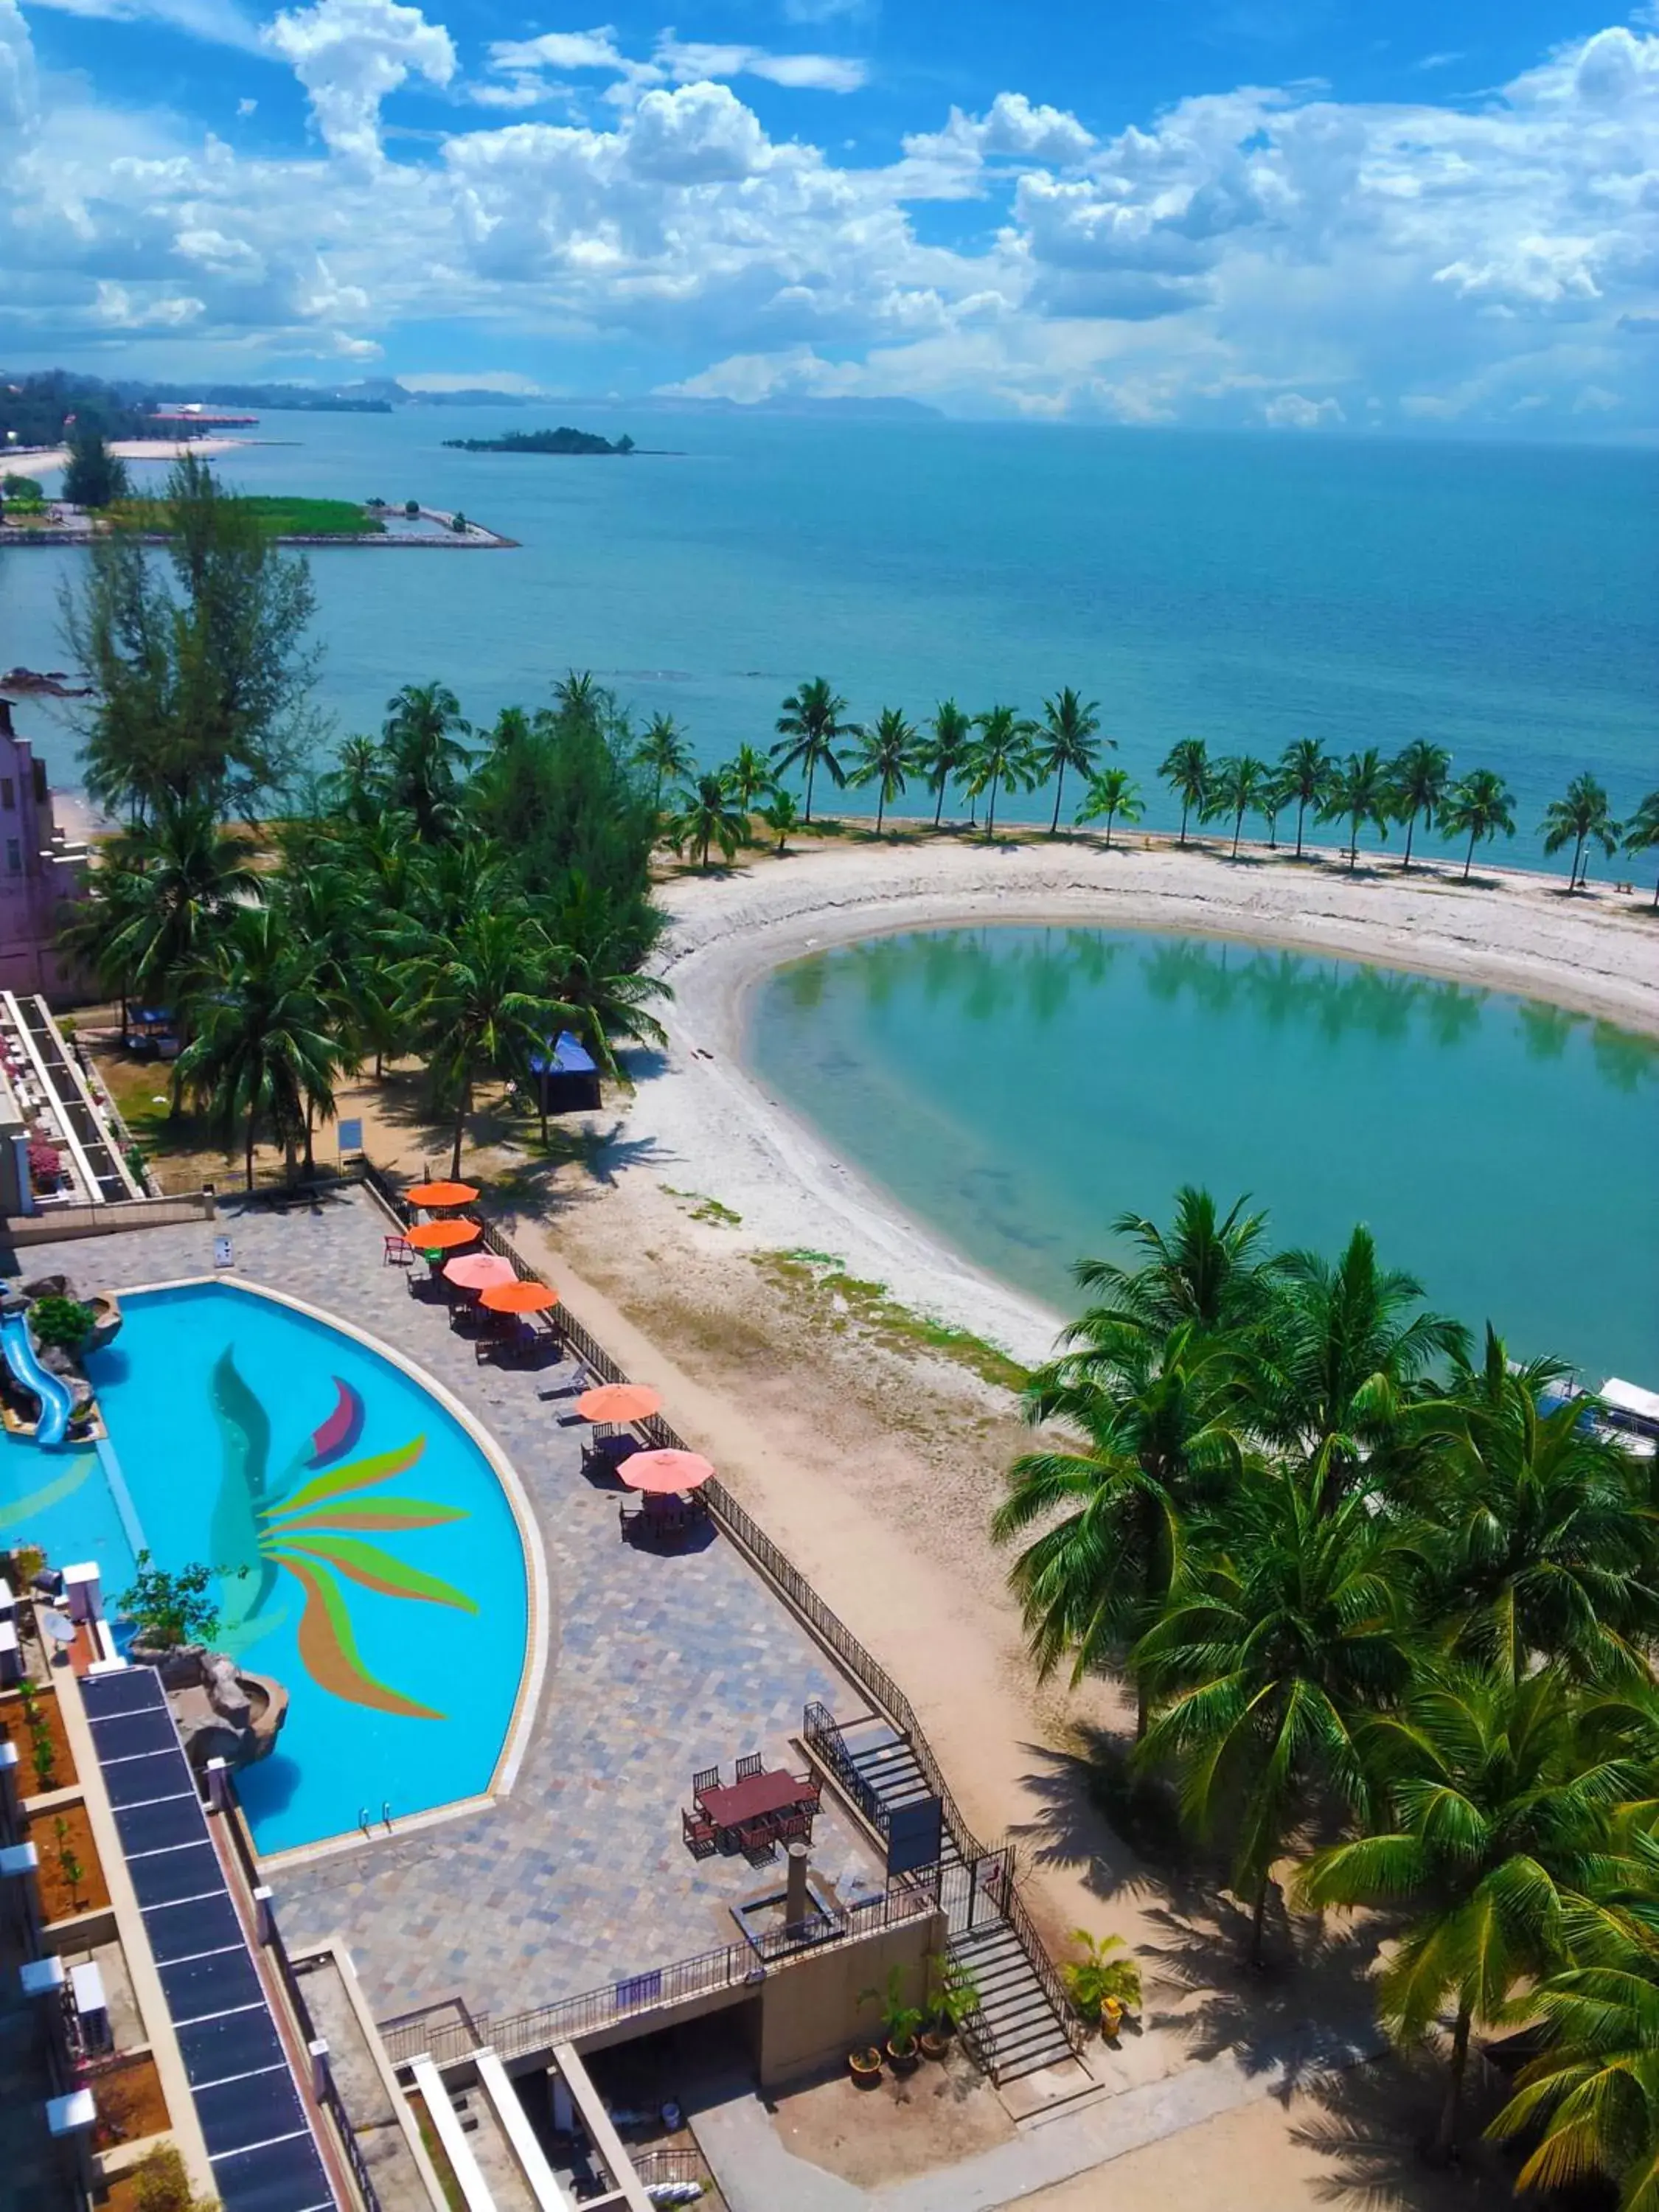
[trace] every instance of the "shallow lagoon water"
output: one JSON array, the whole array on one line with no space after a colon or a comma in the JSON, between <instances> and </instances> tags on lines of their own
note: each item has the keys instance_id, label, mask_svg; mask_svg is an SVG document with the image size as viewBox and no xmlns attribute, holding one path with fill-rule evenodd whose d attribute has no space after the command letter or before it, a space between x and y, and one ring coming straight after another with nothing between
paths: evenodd
<instances>
[{"instance_id":1,"label":"shallow lagoon water","mask_svg":"<svg viewBox=\"0 0 1659 2212\"><path fill-rule=\"evenodd\" d=\"M1551 1007L1379 967L1211 939L1077 929L994 927L870 938L790 963L767 978L750 1000L746 1057L765 1087L910 1212L986 1270L1065 1310L1075 1301L1069 1269L1079 1255L1111 1251L1108 1224L1124 1209L1165 1218L1182 1182L1208 1185L1224 1205L1243 1192L1270 1211L1273 1243L1334 1249L1358 1219L1373 1226L1384 1262L1417 1274L1435 1304L1479 1328L1490 1316L1518 1352L1555 1352L1579 1364L1592 1383L1613 1372L1659 1388L1659 1043Z\"/></svg>"}]
</instances>

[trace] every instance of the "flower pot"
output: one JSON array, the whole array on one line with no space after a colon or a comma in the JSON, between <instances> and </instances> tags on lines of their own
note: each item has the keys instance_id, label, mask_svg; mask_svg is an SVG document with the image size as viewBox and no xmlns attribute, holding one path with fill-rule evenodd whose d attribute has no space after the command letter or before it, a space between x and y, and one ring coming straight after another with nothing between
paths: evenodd
<instances>
[{"instance_id":1,"label":"flower pot","mask_svg":"<svg viewBox=\"0 0 1659 2212\"><path fill-rule=\"evenodd\" d=\"M855 2085L863 2088L872 2088L881 2078L882 2057L878 2049L872 2046L855 2049L848 2052L849 2072Z\"/></svg>"},{"instance_id":2,"label":"flower pot","mask_svg":"<svg viewBox=\"0 0 1659 2212\"><path fill-rule=\"evenodd\" d=\"M1120 2001L1109 1996L1103 2000L1100 2019L1101 2033L1107 2042L1116 2043L1126 2008Z\"/></svg>"},{"instance_id":3,"label":"flower pot","mask_svg":"<svg viewBox=\"0 0 1659 2212\"><path fill-rule=\"evenodd\" d=\"M934 2062L942 2061L947 2054L949 2047L948 2037L943 2029L936 2027L925 2032L920 2038L920 2048L923 2057Z\"/></svg>"},{"instance_id":4,"label":"flower pot","mask_svg":"<svg viewBox=\"0 0 1659 2212\"><path fill-rule=\"evenodd\" d=\"M896 2075L906 2075L915 2070L919 2063L920 2054L918 2045L913 2040L901 2046L890 2040L885 2046L888 2061Z\"/></svg>"}]
</instances>

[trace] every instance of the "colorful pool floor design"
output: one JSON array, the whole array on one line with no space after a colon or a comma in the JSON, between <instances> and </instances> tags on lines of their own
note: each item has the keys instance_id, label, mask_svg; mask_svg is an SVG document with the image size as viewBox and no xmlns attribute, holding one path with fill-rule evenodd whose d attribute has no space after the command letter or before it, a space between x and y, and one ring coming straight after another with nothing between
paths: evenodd
<instances>
[{"instance_id":1,"label":"colorful pool floor design","mask_svg":"<svg viewBox=\"0 0 1659 2212\"><path fill-rule=\"evenodd\" d=\"M276 1753L241 1776L241 1794L262 1852L280 1851L356 1829L362 1812L404 1816L486 1790L509 1728L526 1658L529 1607L523 1545L496 1472L460 1420L406 1371L356 1338L277 1300L220 1282L129 1294L122 1336L88 1366L146 1547L169 1570L198 1560L212 1567L221 1623L213 1641L289 1690L290 1715ZM21 1512L56 1559L97 1558L110 1601L131 1582L133 1553L93 1454L85 1467L14 1444L0 1471L0 1525ZM40 1492L64 1486L44 1507Z\"/></svg>"}]
</instances>

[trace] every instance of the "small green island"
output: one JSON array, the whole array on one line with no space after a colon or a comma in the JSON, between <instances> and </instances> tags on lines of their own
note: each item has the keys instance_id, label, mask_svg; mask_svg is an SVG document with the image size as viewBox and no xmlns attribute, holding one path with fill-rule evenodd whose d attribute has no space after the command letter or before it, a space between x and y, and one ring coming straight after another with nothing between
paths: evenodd
<instances>
[{"instance_id":1,"label":"small green island","mask_svg":"<svg viewBox=\"0 0 1659 2212\"><path fill-rule=\"evenodd\" d=\"M626 434L613 442L598 434L562 425L556 428L525 432L509 431L497 437L487 439L453 439L443 441L446 447L466 451L565 455L629 455L636 450L634 440Z\"/></svg>"}]
</instances>

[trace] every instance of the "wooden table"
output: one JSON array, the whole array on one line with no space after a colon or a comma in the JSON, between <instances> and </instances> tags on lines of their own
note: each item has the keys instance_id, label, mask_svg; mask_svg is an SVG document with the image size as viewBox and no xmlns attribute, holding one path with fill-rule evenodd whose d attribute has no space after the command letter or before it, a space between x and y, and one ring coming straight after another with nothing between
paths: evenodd
<instances>
[{"instance_id":1,"label":"wooden table","mask_svg":"<svg viewBox=\"0 0 1659 2212\"><path fill-rule=\"evenodd\" d=\"M801 1802L803 1785L798 1778L786 1769L772 1771L747 1778L730 1787L715 1787L702 1791L696 1801L707 1818L719 1831L735 1831L764 1817L792 1811Z\"/></svg>"}]
</instances>

